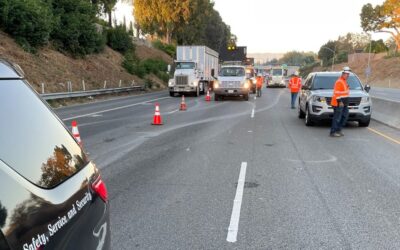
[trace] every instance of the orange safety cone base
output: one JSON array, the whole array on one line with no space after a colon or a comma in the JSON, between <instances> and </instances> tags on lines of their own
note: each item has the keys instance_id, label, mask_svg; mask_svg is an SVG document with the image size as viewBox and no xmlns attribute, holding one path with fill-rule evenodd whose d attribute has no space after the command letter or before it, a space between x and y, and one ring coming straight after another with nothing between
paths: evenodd
<instances>
[{"instance_id":1,"label":"orange safety cone base","mask_svg":"<svg viewBox=\"0 0 400 250\"><path fill-rule=\"evenodd\" d=\"M185 103L181 103L180 107L180 111L186 111L187 109L187 108Z\"/></svg>"}]
</instances>

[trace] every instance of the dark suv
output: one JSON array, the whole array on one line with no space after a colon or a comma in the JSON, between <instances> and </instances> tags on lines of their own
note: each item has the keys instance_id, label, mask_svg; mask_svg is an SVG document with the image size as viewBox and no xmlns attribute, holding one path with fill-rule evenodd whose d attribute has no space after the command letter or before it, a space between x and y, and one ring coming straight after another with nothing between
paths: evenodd
<instances>
[{"instance_id":1,"label":"dark suv","mask_svg":"<svg viewBox=\"0 0 400 250\"><path fill-rule=\"evenodd\" d=\"M63 124L24 79L23 73L18 66L0 59L0 116L3 120L0 124L0 249L22 249L26 250L47 249L110 249L110 241L109 204L107 200L107 190L98 170L92 162L88 160L84 152Z\"/></svg>"}]
</instances>

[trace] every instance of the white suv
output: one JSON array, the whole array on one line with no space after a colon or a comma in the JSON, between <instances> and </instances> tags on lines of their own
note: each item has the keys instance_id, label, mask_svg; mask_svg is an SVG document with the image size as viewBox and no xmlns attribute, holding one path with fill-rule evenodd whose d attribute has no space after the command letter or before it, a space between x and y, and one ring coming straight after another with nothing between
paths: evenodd
<instances>
[{"instance_id":1,"label":"white suv","mask_svg":"<svg viewBox=\"0 0 400 250\"><path fill-rule=\"evenodd\" d=\"M316 121L327 120L331 120L333 117L333 109L330 103L332 98L334 85L337 79L341 76L341 72L313 72L315 73L310 73L305 81L299 96L299 103L298 108L299 114L299 118L305 118L305 124L308 126L313 125ZM348 121L358 121L360 127L365 127L369 126L371 117L372 107L371 99L368 93L370 88L368 85L364 87L358 77L353 73L351 73L347 81L350 88L349 105L349 116Z\"/></svg>"}]
</instances>

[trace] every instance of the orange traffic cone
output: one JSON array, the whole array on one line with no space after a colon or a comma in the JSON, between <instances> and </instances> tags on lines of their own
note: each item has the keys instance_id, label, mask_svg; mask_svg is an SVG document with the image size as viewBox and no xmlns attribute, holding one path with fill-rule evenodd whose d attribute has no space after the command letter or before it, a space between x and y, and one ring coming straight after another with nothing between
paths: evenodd
<instances>
[{"instance_id":1,"label":"orange traffic cone","mask_svg":"<svg viewBox=\"0 0 400 250\"><path fill-rule=\"evenodd\" d=\"M78 143L82 148L83 145L82 140L81 140L77 124L76 120L73 120L72 123L72 132L73 136Z\"/></svg>"},{"instance_id":2,"label":"orange traffic cone","mask_svg":"<svg viewBox=\"0 0 400 250\"><path fill-rule=\"evenodd\" d=\"M163 125L162 122L161 114L160 113L159 105L157 102L155 105L155 113L153 118L153 122L152 125Z\"/></svg>"},{"instance_id":3,"label":"orange traffic cone","mask_svg":"<svg viewBox=\"0 0 400 250\"><path fill-rule=\"evenodd\" d=\"M207 91L207 94L205 100L206 101L208 102L211 101L210 93L208 89Z\"/></svg>"},{"instance_id":4,"label":"orange traffic cone","mask_svg":"<svg viewBox=\"0 0 400 250\"><path fill-rule=\"evenodd\" d=\"M180 111L186 111L187 107L185 102L185 98L183 94L182 96L182 100L180 106Z\"/></svg>"}]
</instances>

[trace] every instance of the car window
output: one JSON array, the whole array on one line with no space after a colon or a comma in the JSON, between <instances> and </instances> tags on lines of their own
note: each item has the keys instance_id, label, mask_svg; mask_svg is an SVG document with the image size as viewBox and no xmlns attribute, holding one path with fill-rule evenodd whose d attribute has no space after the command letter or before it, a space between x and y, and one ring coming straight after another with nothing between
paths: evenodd
<instances>
[{"instance_id":1,"label":"car window","mask_svg":"<svg viewBox=\"0 0 400 250\"><path fill-rule=\"evenodd\" d=\"M195 65L193 62L178 62L176 65L176 69L194 69Z\"/></svg>"},{"instance_id":2,"label":"car window","mask_svg":"<svg viewBox=\"0 0 400 250\"><path fill-rule=\"evenodd\" d=\"M304 86L308 88L309 88L312 82L313 76L314 75L310 74L305 81Z\"/></svg>"},{"instance_id":3,"label":"car window","mask_svg":"<svg viewBox=\"0 0 400 250\"><path fill-rule=\"evenodd\" d=\"M282 69L273 69L272 71L272 75L275 76L282 76Z\"/></svg>"},{"instance_id":4,"label":"car window","mask_svg":"<svg viewBox=\"0 0 400 250\"><path fill-rule=\"evenodd\" d=\"M245 70L243 68L235 67L225 67L227 68L222 68L219 74L221 76L244 76L245 74Z\"/></svg>"},{"instance_id":5,"label":"car window","mask_svg":"<svg viewBox=\"0 0 400 250\"><path fill-rule=\"evenodd\" d=\"M2 80L0 83L0 116L6 119L0 125L0 159L29 181L43 188L50 188L56 186L81 169L87 164L86 157L71 135L67 132L65 128L48 108L22 80Z\"/></svg>"},{"instance_id":6,"label":"car window","mask_svg":"<svg viewBox=\"0 0 400 250\"><path fill-rule=\"evenodd\" d=\"M339 76L331 75L317 75L314 80L312 89L333 89L334 87L335 82L338 80ZM347 81L348 84L351 90L361 90L362 86L358 78L354 75L350 75Z\"/></svg>"}]
</instances>

